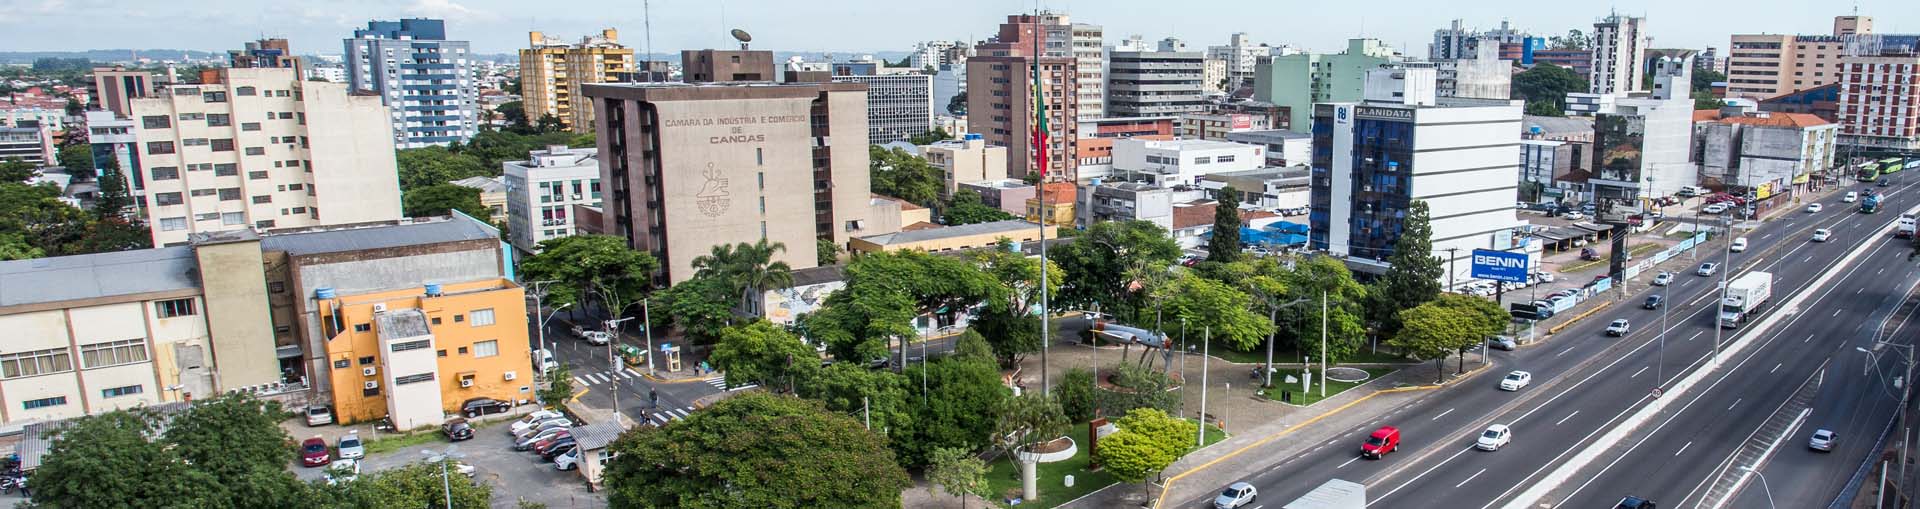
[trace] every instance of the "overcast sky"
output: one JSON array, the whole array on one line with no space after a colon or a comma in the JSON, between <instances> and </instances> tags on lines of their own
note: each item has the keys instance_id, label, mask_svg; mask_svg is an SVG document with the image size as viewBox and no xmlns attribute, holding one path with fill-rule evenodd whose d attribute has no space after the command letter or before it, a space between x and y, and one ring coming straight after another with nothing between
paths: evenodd
<instances>
[{"instance_id":1,"label":"overcast sky","mask_svg":"<svg viewBox=\"0 0 1920 509\"><path fill-rule=\"evenodd\" d=\"M526 31L538 30L572 39L607 26L620 29L623 42L638 49L645 43L642 0L0 0L0 51L163 48L223 51L262 36L289 38L297 54L341 53L341 39L368 20L420 16L448 19L450 38L470 40L481 53L508 53L526 45ZM1537 35L1563 34L1569 29L1591 30L1591 22L1607 13L1602 3L1528 1L1437 2L1430 0L1313 1L1286 0L1050 0L1043 7L1070 13L1074 21L1103 25L1109 41L1140 33L1150 41L1174 35L1194 46L1224 44L1230 32L1247 31L1258 42L1293 44L1317 50L1339 50L1346 38L1363 35L1380 38L1415 55L1424 55L1433 30L1446 26L1450 18L1464 18L1468 26L1494 28L1503 18ZM791 51L905 51L916 41L932 39L980 40L992 34L1007 14L1033 10L1034 0L921 1L907 0L652 0L653 51L731 46L726 28L739 27L754 33L756 48ZM1614 4L1622 13L1648 16L1655 47L1725 47L1732 32L1830 33L1832 16L1849 13L1853 3L1806 0L1746 0L1734 3L1703 0L1622 0ZM1875 17L1880 32L1920 32L1920 11L1911 0L1859 0L1859 12Z\"/></svg>"}]
</instances>

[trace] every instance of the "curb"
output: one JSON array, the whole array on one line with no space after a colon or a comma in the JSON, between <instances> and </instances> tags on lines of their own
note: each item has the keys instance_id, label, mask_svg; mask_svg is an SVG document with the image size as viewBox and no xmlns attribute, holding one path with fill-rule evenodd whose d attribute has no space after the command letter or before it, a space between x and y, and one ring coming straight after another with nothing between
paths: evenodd
<instances>
[{"instance_id":1,"label":"curb","mask_svg":"<svg viewBox=\"0 0 1920 509\"><path fill-rule=\"evenodd\" d=\"M1560 324L1550 327L1546 333L1550 336L1556 334L1560 331L1610 306L1615 301L1609 300L1603 300L1600 305L1578 315Z\"/></svg>"},{"instance_id":2,"label":"curb","mask_svg":"<svg viewBox=\"0 0 1920 509\"><path fill-rule=\"evenodd\" d=\"M642 374L642 377L654 383L677 384L699 382L705 382L716 379L723 378L723 376L714 376L699 378L677 379L664 379L651 374Z\"/></svg>"}]
</instances>

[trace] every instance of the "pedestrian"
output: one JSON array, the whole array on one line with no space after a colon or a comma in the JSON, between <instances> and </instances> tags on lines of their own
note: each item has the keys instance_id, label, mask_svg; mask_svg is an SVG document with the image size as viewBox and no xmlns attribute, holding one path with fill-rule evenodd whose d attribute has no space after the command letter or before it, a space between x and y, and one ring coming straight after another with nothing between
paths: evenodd
<instances>
[{"instance_id":1,"label":"pedestrian","mask_svg":"<svg viewBox=\"0 0 1920 509\"><path fill-rule=\"evenodd\" d=\"M650 408L657 408L658 396L656 388L649 387L649 392Z\"/></svg>"}]
</instances>

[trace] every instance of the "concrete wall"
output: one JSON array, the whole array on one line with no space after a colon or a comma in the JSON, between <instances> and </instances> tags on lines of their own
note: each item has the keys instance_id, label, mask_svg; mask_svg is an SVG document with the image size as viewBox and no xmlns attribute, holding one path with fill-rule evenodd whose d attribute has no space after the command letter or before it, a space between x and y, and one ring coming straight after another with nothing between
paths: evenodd
<instances>
[{"instance_id":1,"label":"concrete wall","mask_svg":"<svg viewBox=\"0 0 1920 509\"><path fill-rule=\"evenodd\" d=\"M212 341L212 356L218 367L216 377L219 389L230 389L280 381L280 371L275 349L274 331L266 284L262 272L263 262L258 241L197 245L194 252L199 260L201 284L206 296L205 323Z\"/></svg>"},{"instance_id":2,"label":"concrete wall","mask_svg":"<svg viewBox=\"0 0 1920 509\"><path fill-rule=\"evenodd\" d=\"M390 124L387 108L374 97L346 95L345 84L307 82L306 89L308 129L303 133L311 140L312 180L317 192L312 205L320 210L316 224L343 224L393 220L401 217L401 197L399 192L394 139L380 130Z\"/></svg>"}]
</instances>

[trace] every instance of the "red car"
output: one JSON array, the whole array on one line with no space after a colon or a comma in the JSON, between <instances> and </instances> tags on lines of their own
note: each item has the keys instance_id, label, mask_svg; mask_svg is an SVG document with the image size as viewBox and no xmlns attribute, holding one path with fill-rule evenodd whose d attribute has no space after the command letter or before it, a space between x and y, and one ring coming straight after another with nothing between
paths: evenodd
<instances>
[{"instance_id":1,"label":"red car","mask_svg":"<svg viewBox=\"0 0 1920 509\"><path fill-rule=\"evenodd\" d=\"M331 458L326 441L318 436L303 441L300 448L302 465L306 467L316 467L325 466L330 463Z\"/></svg>"},{"instance_id":2,"label":"red car","mask_svg":"<svg viewBox=\"0 0 1920 509\"><path fill-rule=\"evenodd\" d=\"M1396 451L1400 438L1400 432L1395 426L1383 426L1371 434L1363 444L1361 450L1361 456L1370 458L1378 459L1391 452Z\"/></svg>"}]
</instances>

